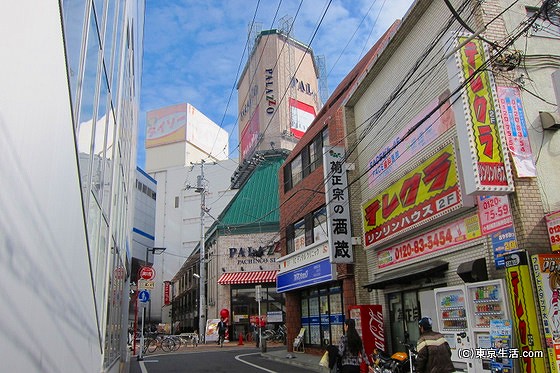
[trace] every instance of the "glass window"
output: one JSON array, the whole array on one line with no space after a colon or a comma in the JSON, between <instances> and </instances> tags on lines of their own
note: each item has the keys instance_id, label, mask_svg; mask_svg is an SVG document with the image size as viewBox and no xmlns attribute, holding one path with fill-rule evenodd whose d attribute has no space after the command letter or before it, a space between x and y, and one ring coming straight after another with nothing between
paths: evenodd
<instances>
[{"instance_id":1,"label":"glass window","mask_svg":"<svg viewBox=\"0 0 560 373\"><path fill-rule=\"evenodd\" d=\"M286 227L286 234L287 254L291 253L295 251L294 228L294 226L295 225L291 224Z\"/></svg>"},{"instance_id":2,"label":"glass window","mask_svg":"<svg viewBox=\"0 0 560 373\"><path fill-rule=\"evenodd\" d=\"M326 207L324 206L313 213L313 242L320 242L326 240L328 236L327 231L327 222Z\"/></svg>"},{"instance_id":3,"label":"glass window","mask_svg":"<svg viewBox=\"0 0 560 373\"><path fill-rule=\"evenodd\" d=\"M340 285L328 285L318 288L312 289L302 292L301 305L301 323L302 327L306 328L305 341L306 344L325 347L331 344L336 345L343 331L342 324L343 326L344 316L342 310L342 292Z\"/></svg>"},{"instance_id":4,"label":"glass window","mask_svg":"<svg viewBox=\"0 0 560 373\"><path fill-rule=\"evenodd\" d=\"M79 66L84 22L86 14L86 0L66 0L62 2L63 9L64 31L68 74L70 85L70 90L72 106L76 108L76 101L77 83L80 70Z\"/></svg>"},{"instance_id":5,"label":"glass window","mask_svg":"<svg viewBox=\"0 0 560 373\"><path fill-rule=\"evenodd\" d=\"M418 323L419 317L419 304L417 290L411 290L413 291L389 293L388 298L389 312L392 341L392 352L404 351L404 346L398 341L406 341L408 336L408 341L417 341L419 337Z\"/></svg>"},{"instance_id":6,"label":"glass window","mask_svg":"<svg viewBox=\"0 0 560 373\"><path fill-rule=\"evenodd\" d=\"M292 189L293 186L291 174L291 162L284 167L284 192L286 192Z\"/></svg>"},{"instance_id":7,"label":"glass window","mask_svg":"<svg viewBox=\"0 0 560 373\"><path fill-rule=\"evenodd\" d=\"M301 219L301 220L295 223L294 224L294 247L295 251L299 250L305 247L306 246L305 241L305 219Z\"/></svg>"},{"instance_id":8,"label":"glass window","mask_svg":"<svg viewBox=\"0 0 560 373\"><path fill-rule=\"evenodd\" d=\"M294 186L298 184L302 179L302 159L301 154L299 154L292 160L291 165L291 171L292 185Z\"/></svg>"}]
</instances>

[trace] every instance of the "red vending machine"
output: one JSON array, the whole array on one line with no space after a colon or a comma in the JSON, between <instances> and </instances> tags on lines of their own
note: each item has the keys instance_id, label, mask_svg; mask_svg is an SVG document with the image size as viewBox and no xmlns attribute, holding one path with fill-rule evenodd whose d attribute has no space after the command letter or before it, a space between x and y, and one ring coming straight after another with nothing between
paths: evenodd
<instances>
[{"instance_id":1,"label":"red vending machine","mask_svg":"<svg viewBox=\"0 0 560 373\"><path fill-rule=\"evenodd\" d=\"M349 307L349 317L355 320L357 330L363 341L365 350L368 356L372 355L374 348L386 351L383 323L382 305L357 305Z\"/></svg>"}]
</instances>

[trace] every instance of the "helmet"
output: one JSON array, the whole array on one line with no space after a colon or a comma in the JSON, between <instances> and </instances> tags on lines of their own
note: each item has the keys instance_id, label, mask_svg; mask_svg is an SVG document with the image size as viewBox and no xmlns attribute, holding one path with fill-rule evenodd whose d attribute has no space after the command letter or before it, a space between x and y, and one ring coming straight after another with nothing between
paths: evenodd
<instances>
[{"instance_id":1,"label":"helmet","mask_svg":"<svg viewBox=\"0 0 560 373\"><path fill-rule=\"evenodd\" d=\"M419 326L425 328L423 329L428 330L432 329L432 319L429 317L425 317L427 316L423 317L419 320Z\"/></svg>"}]
</instances>

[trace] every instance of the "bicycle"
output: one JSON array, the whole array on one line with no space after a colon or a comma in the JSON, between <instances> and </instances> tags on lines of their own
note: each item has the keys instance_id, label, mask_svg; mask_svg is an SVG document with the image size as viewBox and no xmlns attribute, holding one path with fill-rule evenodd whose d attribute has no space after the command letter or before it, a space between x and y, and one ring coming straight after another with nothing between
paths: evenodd
<instances>
[{"instance_id":1,"label":"bicycle","mask_svg":"<svg viewBox=\"0 0 560 373\"><path fill-rule=\"evenodd\" d=\"M174 340L168 336L157 335L155 336L150 336L145 339L143 353L145 354L146 352L151 353L155 352L160 347L164 352L169 352L175 349L176 344Z\"/></svg>"},{"instance_id":2,"label":"bicycle","mask_svg":"<svg viewBox=\"0 0 560 373\"><path fill-rule=\"evenodd\" d=\"M253 342L253 335L254 333L250 331L245 334L245 341L248 342Z\"/></svg>"}]
</instances>

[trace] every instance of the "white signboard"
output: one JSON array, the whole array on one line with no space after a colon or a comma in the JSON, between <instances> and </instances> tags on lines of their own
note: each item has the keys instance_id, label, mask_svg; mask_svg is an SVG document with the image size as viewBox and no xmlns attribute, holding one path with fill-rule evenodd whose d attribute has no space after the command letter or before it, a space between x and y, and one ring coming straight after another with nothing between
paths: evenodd
<instances>
[{"instance_id":1,"label":"white signboard","mask_svg":"<svg viewBox=\"0 0 560 373\"><path fill-rule=\"evenodd\" d=\"M329 256L329 246L328 242L324 241L317 244L313 244L303 249L294 252L280 258L276 261L280 263L280 273L287 272L304 266L325 258Z\"/></svg>"},{"instance_id":2,"label":"white signboard","mask_svg":"<svg viewBox=\"0 0 560 373\"><path fill-rule=\"evenodd\" d=\"M345 151L344 147L333 147L329 149L323 149L324 159L324 178L326 182L326 194L327 215L330 255L330 263L353 263L353 254L351 234L349 195L346 166L345 163Z\"/></svg>"}]
</instances>

